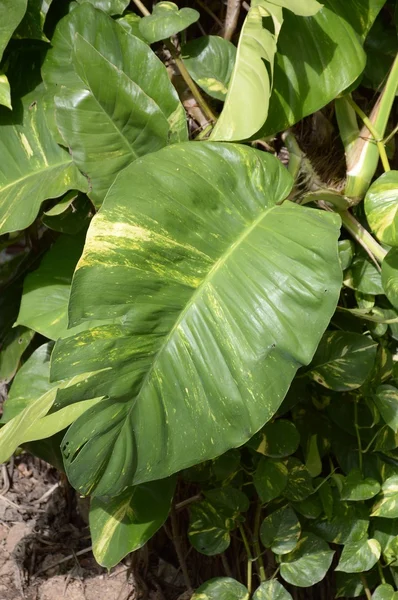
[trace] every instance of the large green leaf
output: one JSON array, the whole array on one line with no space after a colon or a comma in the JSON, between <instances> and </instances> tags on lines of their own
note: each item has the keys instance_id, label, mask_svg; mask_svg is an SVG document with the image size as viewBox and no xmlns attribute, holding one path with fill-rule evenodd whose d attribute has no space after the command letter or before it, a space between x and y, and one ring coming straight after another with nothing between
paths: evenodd
<instances>
[{"instance_id":1,"label":"large green leaf","mask_svg":"<svg viewBox=\"0 0 398 600\"><path fill-rule=\"evenodd\" d=\"M277 410L299 365L308 363L335 308L341 282L336 240L340 223L337 216L291 203L275 204L287 195L292 182L285 169L274 157L243 146L189 143L176 145L138 160L122 172L112 187L103 208L90 225L85 250L75 273L70 305L71 325L86 319L121 318L120 325L104 326L58 343L53 360L53 378L63 378L88 371L98 371L85 390L78 390L75 400L107 394L110 398L73 425L65 440L65 460L73 485L100 495L119 492L128 484L165 477L173 472L218 455L247 441Z\"/></svg>"},{"instance_id":2,"label":"large green leaf","mask_svg":"<svg viewBox=\"0 0 398 600\"><path fill-rule=\"evenodd\" d=\"M398 246L398 171L390 171L385 173L372 184L367 193L365 199L365 210L368 222L373 232L381 242L391 246Z\"/></svg>"},{"instance_id":3,"label":"large green leaf","mask_svg":"<svg viewBox=\"0 0 398 600\"><path fill-rule=\"evenodd\" d=\"M381 551L380 545L378 541L374 539L367 539L365 536L363 539L357 542L345 545L338 564L335 570L350 573L359 573L370 570L378 561L380 557Z\"/></svg>"},{"instance_id":4,"label":"large green leaf","mask_svg":"<svg viewBox=\"0 0 398 600\"><path fill-rule=\"evenodd\" d=\"M269 102L272 85L273 64L276 51L276 44L283 19L281 8L270 4L265 0L255 0L251 5L242 28L239 40L236 59L223 109L211 135L211 140L218 140L237 141L246 139L255 134L262 126L267 118Z\"/></svg>"},{"instance_id":5,"label":"large green leaf","mask_svg":"<svg viewBox=\"0 0 398 600\"><path fill-rule=\"evenodd\" d=\"M270 579L269 581L263 582L255 592L253 596L253 600L293 600L291 594L275 579Z\"/></svg>"},{"instance_id":6,"label":"large green leaf","mask_svg":"<svg viewBox=\"0 0 398 600\"><path fill-rule=\"evenodd\" d=\"M325 333L309 368L309 374L316 382L332 390L341 391L355 389L361 386L367 378L375 362L377 345L372 339L362 335L353 333L332 331Z\"/></svg>"},{"instance_id":7,"label":"large green leaf","mask_svg":"<svg viewBox=\"0 0 398 600\"><path fill-rule=\"evenodd\" d=\"M119 171L139 156L160 149L169 141L179 141L187 138L185 115L175 90L169 80L166 68L146 44L132 35L114 20L88 3L84 3L59 22L52 41L53 49L49 51L43 66L43 77L46 85L56 90L56 120L65 143L69 146L75 162L83 172L88 175L91 183L90 197L96 205L100 205L106 193Z\"/></svg>"},{"instance_id":8,"label":"large green leaf","mask_svg":"<svg viewBox=\"0 0 398 600\"><path fill-rule=\"evenodd\" d=\"M181 51L183 61L191 76L204 91L211 96L219 100L225 100L229 84L236 58L236 47L230 42L218 36L204 36L197 39L193 39L183 46Z\"/></svg>"},{"instance_id":9,"label":"large green leaf","mask_svg":"<svg viewBox=\"0 0 398 600\"><path fill-rule=\"evenodd\" d=\"M260 529L260 537L263 544L266 548L270 548L275 554L285 554L291 552L296 545L299 539L301 531L300 523L294 511L290 506L286 506L273 512L273 513L264 519Z\"/></svg>"},{"instance_id":10,"label":"large green leaf","mask_svg":"<svg viewBox=\"0 0 398 600\"><path fill-rule=\"evenodd\" d=\"M278 41L278 48L274 68L274 84L270 102L268 118L259 135L270 135L278 131L282 131L305 116L314 112L331 101L354 82L364 69L367 60L361 44L383 4L386 0L352 0L349 4L344 0L322 0L324 7L314 17L303 18L285 10L283 26Z\"/></svg>"},{"instance_id":11,"label":"large green leaf","mask_svg":"<svg viewBox=\"0 0 398 600\"><path fill-rule=\"evenodd\" d=\"M9 393L3 408L2 422L6 422L12 419L31 403L55 386L49 381L50 371L50 359L53 343L46 343L39 347L29 358L19 370L15 378L12 383Z\"/></svg>"},{"instance_id":12,"label":"large green leaf","mask_svg":"<svg viewBox=\"0 0 398 600\"><path fill-rule=\"evenodd\" d=\"M5 47L6 47L13 33L25 14L27 6L27 0L0 0L0 61L1 61Z\"/></svg>"},{"instance_id":13,"label":"large green leaf","mask_svg":"<svg viewBox=\"0 0 398 600\"><path fill-rule=\"evenodd\" d=\"M382 494L380 499L373 507L372 512L372 516L376 516L386 518L398 518L398 475L393 475L384 482L382 486Z\"/></svg>"},{"instance_id":14,"label":"large green leaf","mask_svg":"<svg viewBox=\"0 0 398 600\"><path fill-rule=\"evenodd\" d=\"M59 237L52 247L44 256L38 268L27 276L24 281L23 293L17 323L28 327L48 338L55 340L59 337L72 333L67 331L68 321L68 304L73 273L83 250L85 235L72 237L65 235Z\"/></svg>"},{"instance_id":15,"label":"large green leaf","mask_svg":"<svg viewBox=\"0 0 398 600\"><path fill-rule=\"evenodd\" d=\"M95 498L91 501L89 517L90 530L93 547L93 552L97 562L108 569L116 565L128 554L142 547L166 521L170 508L175 488L175 477L127 488L120 496L112 498Z\"/></svg>"},{"instance_id":16,"label":"large green leaf","mask_svg":"<svg viewBox=\"0 0 398 600\"><path fill-rule=\"evenodd\" d=\"M283 579L293 585L300 587L308 587L317 583L323 579L331 564L334 553L329 547L327 543L313 534L309 533L304 533L295 549L291 552L282 556L281 559L280 572Z\"/></svg>"},{"instance_id":17,"label":"large green leaf","mask_svg":"<svg viewBox=\"0 0 398 600\"><path fill-rule=\"evenodd\" d=\"M193 595L191 600L249 600L250 595L246 587L234 579L226 577L220 578L222 577L213 579L207 581L199 587Z\"/></svg>"},{"instance_id":18,"label":"large green leaf","mask_svg":"<svg viewBox=\"0 0 398 600\"><path fill-rule=\"evenodd\" d=\"M150 44L170 37L184 30L190 25L194 23L200 18L200 14L194 9L185 7L180 9L175 3L163 0L155 4L152 14L144 17L140 20L139 27L141 33Z\"/></svg>"},{"instance_id":19,"label":"large green leaf","mask_svg":"<svg viewBox=\"0 0 398 600\"><path fill-rule=\"evenodd\" d=\"M0 123L2 133L0 139L0 154L2 158L0 166L0 233L10 232L26 228L33 222L43 201L49 198L59 197L70 189L87 190L87 182L73 163L70 155L53 140L46 119L47 99L42 89L38 89L24 97L22 102L14 103L14 109L12 113L7 109L0 109Z\"/></svg>"}]
</instances>

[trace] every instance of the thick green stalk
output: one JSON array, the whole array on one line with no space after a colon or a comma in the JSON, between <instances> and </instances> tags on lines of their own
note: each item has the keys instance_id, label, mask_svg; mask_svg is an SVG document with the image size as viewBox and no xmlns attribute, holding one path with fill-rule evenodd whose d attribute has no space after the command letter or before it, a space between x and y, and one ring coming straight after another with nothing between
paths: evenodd
<instances>
[{"instance_id":1,"label":"thick green stalk","mask_svg":"<svg viewBox=\"0 0 398 600\"><path fill-rule=\"evenodd\" d=\"M376 259L378 263L382 263L383 260L387 253L370 234L355 218L349 211L343 211L338 214L340 214L343 224L346 229L352 236L365 250L372 258Z\"/></svg>"},{"instance_id":2,"label":"thick green stalk","mask_svg":"<svg viewBox=\"0 0 398 600\"><path fill-rule=\"evenodd\" d=\"M376 171L381 154L385 169L388 167L383 139L395 97L398 86L398 54L390 72L385 86L369 118L367 118L352 100L350 96L346 97L353 110L365 121L362 129L355 143L350 145L349 150L346 154L347 166L347 179L345 191L345 195L359 202L365 195L370 185ZM347 140L350 134L343 128L347 123L343 120L338 124L342 123L343 130L341 130L342 138Z\"/></svg>"}]
</instances>

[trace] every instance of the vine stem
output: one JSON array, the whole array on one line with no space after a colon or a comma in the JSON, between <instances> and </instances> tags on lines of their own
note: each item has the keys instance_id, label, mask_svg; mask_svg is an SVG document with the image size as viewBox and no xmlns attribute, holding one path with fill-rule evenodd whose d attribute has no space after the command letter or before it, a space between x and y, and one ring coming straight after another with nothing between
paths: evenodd
<instances>
[{"instance_id":1,"label":"vine stem","mask_svg":"<svg viewBox=\"0 0 398 600\"><path fill-rule=\"evenodd\" d=\"M385 173L391 170L391 169L387 155L384 141L374 127L371 121L364 112L356 103L352 98L350 94L347 95L347 100L367 128L374 139L378 148L378 149Z\"/></svg>"},{"instance_id":2,"label":"vine stem","mask_svg":"<svg viewBox=\"0 0 398 600\"><path fill-rule=\"evenodd\" d=\"M261 514L262 506L260 501L259 501L256 508L254 530L254 548L256 556L256 561L258 561L259 569L260 581L264 582L266 579L265 569L259 541L259 532L260 528Z\"/></svg>"},{"instance_id":3,"label":"vine stem","mask_svg":"<svg viewBox=\"0 0 398 600\"><path fill-rule=\"evenodd\" d=\"M364 589L367 600L372 600L372 595L367 582L365 575L362 572L360 576L364 587Z\"/></svg>"},{"instance_id":4,"label":"vine stem","mask_svg":"<svg viewBox=\"0 0 398 600\"><path fill-rule=\"evenodd\" d=\"M343 224L346 229L352 236L365 250L370 256L372 260L376 259L376 261L381 264L387 253L370 234L355 218L349 211L343 211L339 213Z\"/></svg>"},{"instance_id":5,"label":"vine stem","mask_svg":"<svg viewBox=\"0 0 398 600\"><path fill-rule=\"evenodd\" d=\"M250 597L252 593L252 566L253 560L250 547L244 530L242 524L239 524L239 531L243 541L247 556L247 587Z\"/></svg>"},{"instance_id":6,"label":"vine stem","mask_svg":"<svg viewBox=\"0 0 398 600\"><path fill-rule=\"evenodd\" d=\"M363 462L362 451L362 445L361 440L358 423L358 405L357 401L355 401L354 408L354 413L355 427L358 445L358 454L359 468L362 473Z\"/></svg>"},{"instance_id":7,"label":"vine stem","mask_svg":"<svg viewBox=\"0 0 398 600\"><path fill-rule=\"evenodd\" d=\"M178 522L175 508L173 505L170 512L170 516L172 531L172 539L176 552L177 556L181 569L184 580L185 585L188 591L191 592L193 588L191 582L188 571L184 555L181 544L181 537L179 533Z\"/></svg>"},{"instance_id":8,"label":"vine stem","mask_svg":"<svg viewBox=\"0 0 398 600\"><path fill-rule=\"evenodd\" d=\"M217 118L206 101L203 97L195 83L191 77L183 62L178 53L175 47L170 40L164 40L164 44L170 52L180 72L180 73L191 92L198 105L209 122L216 122Z\"/></svg>"},{"instance_id":9,"label":"vine stem","mask_svg":"<svg viewBox=\"0 0 398 600\"><path fill-rule=\"evenodd\" d=\"M204 98L190 75L172 42L166 39L164 43L167 48L170 52L173 59L179 70L181 75L191 92L198 105L209 122L216 122L217 118ZM132 0L136 6L144 16L149 16L151 13L145 6L141 0Z\"/></svg>"}]
</instances>

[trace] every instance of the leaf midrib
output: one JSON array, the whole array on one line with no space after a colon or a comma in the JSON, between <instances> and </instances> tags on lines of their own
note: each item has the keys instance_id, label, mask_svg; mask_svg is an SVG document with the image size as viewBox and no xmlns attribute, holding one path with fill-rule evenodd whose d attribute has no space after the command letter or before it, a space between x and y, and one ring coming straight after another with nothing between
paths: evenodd
<instances>
[{"instance_id":1,"label":"leaf midrib","mask_svg":"<svg viewBox=\"0 0 398 600\"><path fill-rule=\"evenodd\" d=\"M136 397L138 399L146 384L152 375L157 363L163 352L167 347L174 334L190 309L195 303L197 298L203 291L207 284L212 278L215 272L222 268L228 259L246 239L250 234L265 218L270 212L279 207L273 206L266 209L254 220L250 226L245 229L231 245L228 249L215 263L210 269L199 285L195 290L174 324L162 343L158 351L154 356L152 363L145 376ZM135 405L134 402L129 412L129 414Z\"/></svg>"}]
</instances>

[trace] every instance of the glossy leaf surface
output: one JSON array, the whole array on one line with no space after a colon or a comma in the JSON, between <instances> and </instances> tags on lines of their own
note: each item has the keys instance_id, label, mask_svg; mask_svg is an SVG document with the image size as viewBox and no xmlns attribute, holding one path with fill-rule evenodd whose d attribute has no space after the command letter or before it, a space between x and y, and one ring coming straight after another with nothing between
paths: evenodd
<instances>
[{"instance_id":1,"label":"glossy leaf surface","mask_svg":"<svg viewBox=\"0 0 398 600\"><path fill-rule=\"evenodd\" d=\"M374 539L367 539L366 537L355 543L351 543L344 546L336 571L342 571L348 573L359 573L370 570L377 562L380 558L381 550L379 542Z\"/></svg>"},{"instance_id":2,"label":"glossy leaf surface","mask_svg":"<svg viewBox=\"0 0 398 600\"><path fill-rule=\"evenodd\" d=\"M289 11L284 11L284 23L278 41L278 51L275 59L273 92L271 96L268 118L259 135L269 135L285 129L289 126L324 106L355 81L365 67L366 59L361 43L385 1L383 0L371 0L365 3L360 0L356 0L348 5L344 0L324 0L322 9L314 16L303 19Z\"/></svg>"},{"instance_id":3,"label":"glossy leaf surface","mask_svg":"<svg viewBox=\"0 0 398 600\"><path fill-rule=\"evenodd\" d=\"M77 0L78 4L88 3L92 4L96 8L101 10L110 15L121 15L129 4L129 0Z\"/></svg>"},{"instance_id":4,"label":"glossy leaf surface","mask_svg":"<svg viewBox=\"0 0 398 600\"><path fill-rule=\"evenodd\" d=\"M263 455L275 458L280 458L288 456L294 453L299 446L300 436L293 422L282 419L279 419L274 422L267 424L249 441L247 445Z\"/></svg>"},{"instance_id":5,"label":"glossy leaf surface","mask_svg":"<svg viewBox=\"0 0 398 600\"><path fill-rule=\"evenodd\" d=\"M281 558L280 572L283 579L289 583L298 587L309 587L322 580L326 574L331 564L333 558L334 552L329 548L328 544L313 534L305 532L294 550L288 554L283 555Z\"/></svg>"},{"instance_id":6,"label":"glossy leaf surface","mask_svg":"<svg viewBox=\"0 0 398 600\"><path fill-rule=\"evenodd\" d=\"M12 109L11 100L11 94L9 82L7 76L4 74L0 73L0 105L6 106L7 108Z\"/></svg>"},{"instance_id":7,"label":"glossy leaf surface","mask_svg":"<svg viewBox=\"0 0 398 600\"><path fill-rule=\"evenodd\" d=\"M195 9L185 7L180 9L175 3L163 0L154 5L152 14L144 17L140 20L139 27L141 33L150 44L170 37L184 30L190 25L194 23L199 19L200 15Z\"/></svg>"},{"instance_id":8,"label":"glossy leaf surface","mask_svg":"<svg viewBox=\"0 0 398 600\"><path fill-rule=\"evenodd\" d=\"M388 299L395 308L398 308L398 248L392 248L383 260L381 278L384 292Z\"/></svg>"},{"instance_id":9,"label":"glossy leaf surface","mask_svg":"<svg viewBox=\"0 0 398 600\"><path fill-rule=\"evenodd\" d=\"M385 173L372 184L367 193L365 199L365 210L368 222L373 232L380 241L390 246L398 246L398 171L390 171Z\"/></svg>"},{"instance_id":10,"label":"glossy leaf surface","mask_svg":"<svg viewBox=\"0 0 398 600\"><path fill-rule=\"evenodd\" d=\"M229 84L236 58L236 47L230 42L218 36L205 36L190 41L182 47L182 59L189 73L196 83L208 94L216 99L224 101L227 93Z\"/></svg>"},{"instance_id":11,"label":"glossy leaf surface","mask_svg":"<svg viewBox=\"0 0 398 600\"><path fill-rule=\"evenodd\" d=\"M184 112L175 90L169 80L166 68L146 44L132 35L114 20L88 3L84 3L59 22L52 40L53 47L48 53L42 69L44 81L48 87L58 90L56 115L58 127L71 150L76 164L90 177L91 185L90 197L96 205L100 205L109 187L113 182L118 172L140 155L159 149L169 141L179 141L187 139L187 133Z\"/></svg>"},{"instance_id":12,"label":"glossy leaf surface","mask_svg":"<svg viewBox=\"0 0 398 600\"><path fill-rule=\"evenodd\" d=\"M170 508L175 488L175 477L128 488L119 496L112 498L94 498L91 503L89 517L90 529L93 545L93 552L97 562L109 569L117 564L128 554L137 550L143 546L166 521Z\"/></svg>"},{"instance_id":13,"label":"glossy leaf surface","mask_svg":"<svg viewBox=\"0 0 398 600\"><path fill-rule=\"evenodd\" d=\"M288 478L288 471L286 465L281 461L265 458L261 458L258 464L253 477L253 483L260 498L263 503L267 503L279 496L286 486Z\"/></svg>"},{"instance_id":14,"label":"glossy leaf surface","mask_svg":"<svg viewBox=\"0 0 398 600\"><path fill-rule=\"evenodd\" d=\"M377 587L377 588L372 595L372 600L398 600L398 592L395 592L393 587L389 584L383 584Z\"/></svg>"},{"instance_id":15,"label":"glossy leaf surface","mask_svg":"<svg viewBox=\"0 0 398 600\"><path fill-rule=\"evenodd\" d=\"M373 397L373 399L383 418L387 425L396 433L398 432L398 389L391 385L380 385L377 389Z\"/></svg>"},{"instance_id":16,"label":"glossy leaf surface","mask_svg":"<svg viewBox=\"0 0 398 600\"><path fill-rule=\"evenodd\" d=\"M341 499L349 501L363 501L372 498L378 494L380 490L380 485L377 480L370 478L364 478L359 469L351 471L345 479L341 493Z\"/></svg>"}]
</instances>

